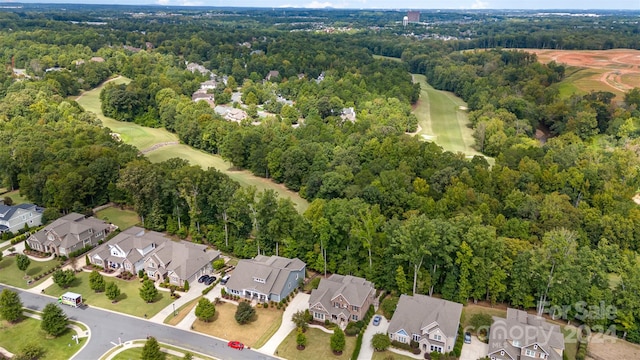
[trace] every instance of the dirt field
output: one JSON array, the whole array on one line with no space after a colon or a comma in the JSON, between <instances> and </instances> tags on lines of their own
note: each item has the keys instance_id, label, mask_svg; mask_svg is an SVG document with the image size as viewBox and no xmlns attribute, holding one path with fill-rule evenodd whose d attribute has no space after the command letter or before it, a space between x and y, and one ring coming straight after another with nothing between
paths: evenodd
<instances>
[{"instance_id":1,"label":"dirt field","mask_svg":"<svg viewBox=\"0 0 640 360\"><path fill-rule=\"evenodd\" d=\"M583 51L573 50L553 50L527 49L526 51L537 54L539 61L546 63L553 61L573 67L583 68L568 76L567 80L572 81L577 89L585 92L593 90L600 91L610 91L620 96L630 89L640 86L640 50L620 49L600 51L596 50L587 50Z\"/></svg>"},{"instance_id":2,"label":"dirt field","mask_svg":"<svg viewBox=\"0 0 640 360\"><path fill-rule=\"evenodd\" d=\"M640 359L640 346L635 344L630 343L607 335L598 334L591 337L589 341L588 350L590 358L597 360L607 360Z\"/></svg>"}]
</instances>

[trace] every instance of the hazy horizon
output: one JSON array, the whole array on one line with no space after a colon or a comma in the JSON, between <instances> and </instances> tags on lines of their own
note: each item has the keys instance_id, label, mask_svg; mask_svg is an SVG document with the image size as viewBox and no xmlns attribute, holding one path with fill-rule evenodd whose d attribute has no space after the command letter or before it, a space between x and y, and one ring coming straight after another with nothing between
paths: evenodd
<instances>
[{"instance_id":1,"label":"hazy horizon","mask_svg":"<svg viewBox=\"0 0 640 360\"><path fill-rule=\"evenodd\" d=\"M186 6L239 7L274 8L290 7L296 8L389 9L443 10L478 9L514 10L640 10L640 0L610 0L606 2L591 0L566 0L562 1L544 0L533 1L527 0L516 2L517 6L510 0L452 0L446 3L425 2L420 0L407 0L400 2L381 0L273 0L267 3L259 0L236 0L232 2L227 0L133 0L129 1L117 0L110 2L106 0L85 0L75 1L71 0L23 1L19 2L0 0L0 5L21 4L62 4L115 5Z\"/></svg>"}]
</instances>

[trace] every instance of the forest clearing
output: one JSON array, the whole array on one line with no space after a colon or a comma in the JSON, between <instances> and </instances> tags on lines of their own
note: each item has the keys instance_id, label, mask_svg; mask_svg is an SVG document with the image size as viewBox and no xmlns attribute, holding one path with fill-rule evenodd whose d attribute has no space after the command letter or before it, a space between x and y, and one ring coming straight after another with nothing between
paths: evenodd
<instances>
[{"instance_id":1,"label":"forest clearing","mask_svg":"<svg viewBox=\"0 0 640 360\"><path fill-rule=\"evenodd\" d=\"M213 167L222 172L243 186L255 186L258 191L269 189L276 191L279 196L291 199L300 213L304 212L310 204L295 192L287 189L284 185L275 183L268 179L258 177L245 170L235 170L231 164L218 155L212 155L183 144L179 143L178 136L162 128L154 128L146 127L130 122L123 122L104 116L101 108L100 93L106 82L97 87L80 95L76 100L85 110L95 113L105 126L109 128L125 142L139 149L153 162L160 162L175 157L184 159L195 165L199 165L204 169ZM127 83L132 80L119 76L107 82L114 82L118 84Z\"/></svg>"},{"instance_id":2,"label":"forest clearing","mask_svg":"<svg viewBox=\"0 0 640 360\"><path fill-rule=\"evenodd\" d=\"M604 50L555 50L528 49L524 51L535 53L539 61L546 64L552 61L569 66L566 79L559 83L562 95L568 95L579 92L581 93L593 91L608 91L614 93L620 101L625 92L638 85L640 81L640 51L628 49Z\"/></svg>"}]
</instances>

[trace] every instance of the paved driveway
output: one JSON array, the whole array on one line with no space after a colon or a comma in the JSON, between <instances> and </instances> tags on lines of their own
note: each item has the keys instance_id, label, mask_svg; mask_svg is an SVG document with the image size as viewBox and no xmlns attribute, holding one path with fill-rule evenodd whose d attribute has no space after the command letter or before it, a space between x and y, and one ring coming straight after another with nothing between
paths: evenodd
<instances>
[{"instance_id":1,"label":"paved driveway","mask_svg":"<svg viewBox=\"0 0 640 360\"><path fill-rule=\"evenodd\" d=\"M471 339L472 340L471 344L463 344L460 360L476 360L482 358L486 356L488 351L488 344L480 341L476 336L472 336Z\"/></svg>"},{"instance_id":2,"label":"paved driveway","mask_svg":"<svg viewBox=\"0 0 640 360\"><path fill-rule=\"evenodd\" d=\"M268 354L274 354L277 348L280 344L296 327L292 320L291 320L294 313L298 311L303 311L309 307L309 294L302 293L298 293L289 304L283 313L283 317L281 325L277 331L269 340L266 344L259 349L259 351Z\"/></svg>"},{"instance_id":3,"label":"paved driveway","mask_svg":"<svg viewBox=\"0 0 640 360\"><path fill-rule=\"evenodd\" d=\"M372 358L374 350L371 344L373 336L377 333L382 333L386 334L389 324L389 322L384 316L380 315L382 318L378 326L373 326L373 316L367 327L363 336L363 341L360 353L359 352L358 360L369 360Z\"/></svg>"}]
</instances>

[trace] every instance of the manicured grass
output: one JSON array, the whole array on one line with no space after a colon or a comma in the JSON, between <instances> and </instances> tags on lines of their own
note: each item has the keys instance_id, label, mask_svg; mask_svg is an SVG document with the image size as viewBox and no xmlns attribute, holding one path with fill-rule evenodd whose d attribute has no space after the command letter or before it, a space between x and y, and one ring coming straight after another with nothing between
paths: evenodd
<instances>
[{"instance_id":1,"label":"manicured grass","mask_svg":"<svg viewBox=\"0 0 640 360\"><path fill-rule=\"evenodd\" d=\"M136 212L130 210L126 210L115 207L108 207L108 208L98 211L96 215L98 218L114 224L118 226L120 230L124 230L129 228L140 223L140 220Z\"/></svg>"},{"instance_id":2,"label":"manicured grass","mask_svg":"<svg viewBox=\"0 0 640 360\"><path fill-rule=\"evenodd\" d=\"M83 301L90 306L94 306L108 309L140 317L143 317L145 313L150 318L172 302L168 292L160 291L157 300L152 303L146 303L139 297L139 290L141 283L136 279L128 281L110 277L105 277L105 281L115 281L122 293L118 299L118 302L114 304L106 297L104 293L96 293L89 288L89 272L82 272L77 274L77 277L72 286L66 289L62 289L57 285L54 284L45 290L46 294L58 297L68 291L76 292L83 296Z\"/></svg>"},{"instance_id":3,"label":"manicured grass","mask_svg":"<svg viewBox=\"0 0 640 360\"><path fill-rule=\"evenodd\" d=\"M193 323L193 329L197 331L217 337L229 340L236 340L252 347L261 339L264 334L269 332L272 324L282 318L282 311L275 308L264 309L256 306L256 320L245 325L241 325L237 323L234 316L237 308L234 304L222 302L216 305L216 314L213 321L207 323L197 320Z\"/></svg>"},{"instance_id":4,"label":"manicured grass","mask_svg":"<svg viewBox=\"0 0 640 360\"><path fill-rule=\"evenodd\" d=\"M420 100L413 111L417 118L421 129L418 134L423 140L432 140L445 149L454 153L461 152L468 156L482 155L471 147L475 141L473 137L473 130L469 127L469 123L466 111L461 109L466 108L466 104L463 100L448 92L437 90L432 87L427 83L424 75L413 74L414 80L420 84L421 88Z\"/></svg>"},{"instance_id":5,"label":"manicured grass","mask_svg":"<svg viewBox=\"0 0 640 360\"><path fill-rule=\"evenodd\" d=\"M243 186L253 185L260 191L267 189L274 189L280 196L290 198L296 205L297 210L302 214L310 204L296 193L286 189L284 185L274 183L270 180L255 176L248 171L233 171L229 169L233 166L219 156L206 153L183 144L173 144L158 148L145 154L152 162L159 162L175 157L187 160L192 164L205 168L213 167L226 174ZM156 144L180 141L176 134L171 133L165 129L144 127L133 123L121 122L104 116L101 111L99 95L104 84L92 90L84 93L76 100L85 110L94 112L102 122L104 126L119 134L122 140L126 143L134 146L141 150L147 149ZM128 83L130 79L120 77L112 81L118 83Z\"/></svg>"},{"instance_id":6,"label":"manicured grass","mask_svg":"<svg viewBox=\"0 0 640 360\"><path fill-rule=\"evenodd\" d=\"M576 327L565 326L562 330L563 334L565 338L565 347L564 352L569 360L574 360L576 356L577 350L577 346L578 344L576 340Z\"/></svg>"},{"instance_id":7,"label":"manicured grass","mask_svg":"<svg viewBox=\"0 0 640 360\"><path fill-rule=\"evenodd\" d=\"M284 185L275 183L268 179L258 177L245 170L241 171L233 169L233 165L225 160L220 156L206 153L183 144L176 144L162 147L147 154L147 157L153 162L161 162L173 158L179 158L187 160L194 165L198 165L205 169L212 167L224 173L237 182L242 186L255 186L258 191L263 191L268 189L272 189L281 197L290 198L296 206L297 210L302 213L308 208L309 204L306 200L302 198L296 193L287 189Z\"/></svg>"},{"instance_id":8,"label":"manicured grass","mask_svg":"<svg viewBox=\"0 0 640 360\"><path fill-rule=\"evenodd\" d=\"M374 351L371 360L415 360L415 358L395 353L391 351L384 351L382 352Z\"/></svg>"},{"instance_id":9,"label":"manicured grass","mask_svg":"<svg viewBox=\"0 0 640 360\"><path fill-rule=\"evenodd\" d=\"M21 196L19 190L14 190L14 191L4 193L4 194L0 195L0 198L4 199L6 197L10 197L15 205L26 203L30 203L30 201L25 197Z\"/></svg>"},{"instance_id":10,"label":"manicured grass","mask_svg":"<svg viewBox=\"0 0 640 360\"><path fill-rule=\"evenodd\" d=\"M330 347L330 340L331 334L326 333L318 329L310 328L305 334L307 338L307 345L305 350L297 350L297 346L296 341L297 331L293 330L283 341L277 348L277 355L286 359L307 360L340 359L349 360L355 347L356 337L346 337L346 345L342 354L338 356L334 355Z\"/></svg>"},{"instance_id":11,"label":"manicured grass","mask_svg":"<svg viewBox=\"0 0 640 360\"><path fill-rule=\"evenodd\" d=\"M377 55L372 55L374 59L380 59L389 60L397 62L402 62L402 59L400 58L387 56Z\"/></svg>"},{"instance_id":12,"label":"manicured grass","mask_svg":"<svg viewBox=\"0 0 640 360\"><path fill-rule=\"evenodd\" d=\"M31 318L27 318L16 324L11 324L4 321L0 323L0 345L13 353L19 353L26 344L36 343L46 349L46 353L41 359L49 359L53 360L58 359L69 359L75 353L81 349L87 338L79 338L79 344L71 340L72 330L68 329L65 333L55 338L49 338L46 334L40 327L41 321Z\"/></svg>"},{"instance_id":13,"label":"manicured grass","mask_svg":"<svg viewBox=\"0 0 640 360\"><path fill-rule=\"evenodd\" d=\"M199 297L179 307L176 311L177 315L175 317L173 313L166 317L163 322L166 324L172 325L174 326L181 322L197 305L201 297Z\"/></svg>"},{"instance_id":14,"label":"manicured grass","mask_svg":"<svg viewBox=\"0 0 640 360\"><path fill-rule=\"evenodd\" d=\"M143 347L132 347L134 348L129 348L115 355L112 359L115 360L125 360L142 359L142 353ZM166 354L166 360L178 360L182 358L182 357L175 356L170 354Z\"/></svg>"},{"instance_id":15,"label":"manicured grass","mask_svg":"<svg viewBox=\"0 0 640 360\"><path fill-rule=\"evenodd\" d=\"M471 317L475 314L487 314L491 316L494 316L506 318L506 310L504 309L493 308L485 307L471 304L464 307L462 311L462 325L463 329L470 325L470 321Z\"/></svg>"},{"instance_id":16,"label":"manicured grass","mask_svg":"<svg viewBox=\"0 0 640 360\"><path fill-rule=\"evenodd\" d=\"M269 340L278 330L282 323L282 316L279 316L271 323L267 329L259 339L254 343L253 347L258 348L260 348L266 344Z\"/></svg>"},{"instance_id":17,"label":"manicured grass","mask_svg":"<svg viewBox=\"0 0 640 360\"><path fill-rule=\"evenodd\" d=\"M47 279L44 277L38 281L34 281L28 285L25 278L24 280L25 272L19 270L16 264L16 256L4 256L0 262L0 282L9 285L21 288L30 288ZM36 276L42 274L60 264L59 260L55 259L48 261L42 262L31 260L30 266L27 269L26 274L32 279Z\"/></svg>"},{"instance_id":18,"label":"manicured grass","mask_svg":"<svg viewBox=\"0 0 640 360\"><path fill-rule=\"evenodd\" d=\"M614 93L621 100L624 96L624 92L606 84L600 80L603 75L611 70L604 69L583 68L573 67L568 67L566 77L558 85L561 97L568 97L574 94L585 94L594 91L604 91Z\"/></svg>"}]
</instances>

